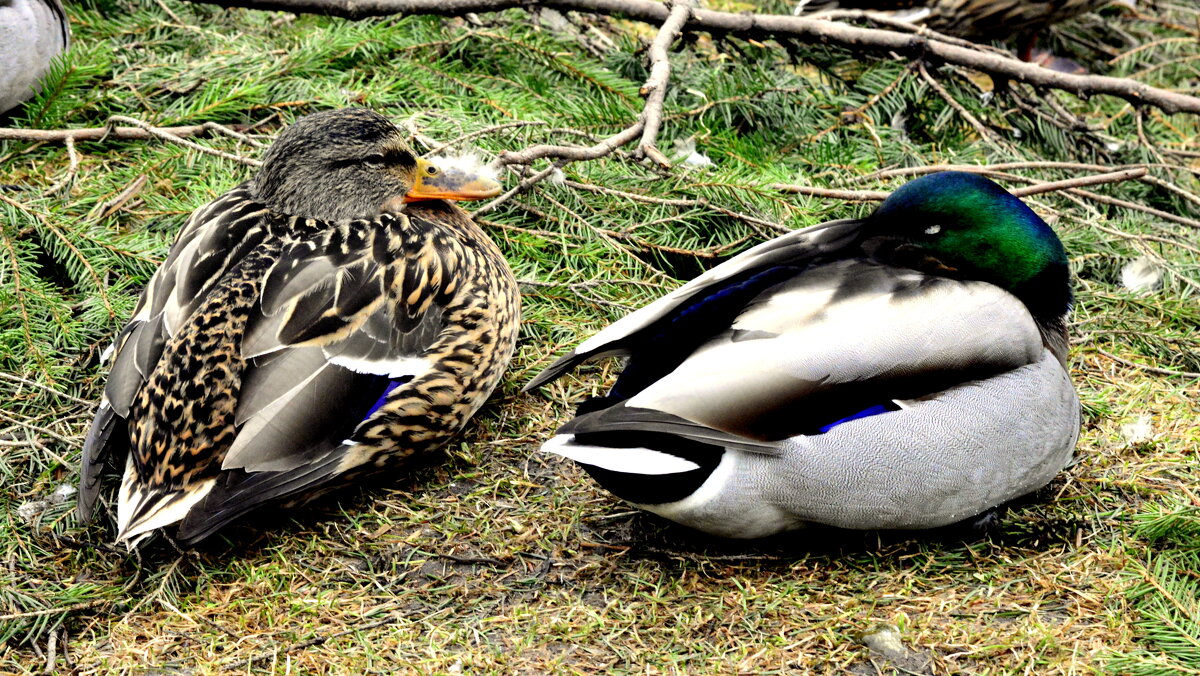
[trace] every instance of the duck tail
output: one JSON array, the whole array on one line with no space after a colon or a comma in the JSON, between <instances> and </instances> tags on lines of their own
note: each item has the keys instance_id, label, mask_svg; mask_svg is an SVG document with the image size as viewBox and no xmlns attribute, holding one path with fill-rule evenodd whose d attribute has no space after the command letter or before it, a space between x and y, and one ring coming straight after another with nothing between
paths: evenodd
<instances>
[{"instance_id":1,"label":"duck tail","mask_svg":"<svg viewBox=\"0 0 1200 676\"><path fill-rule=\"evenodd\" d=\"M138 476L131 454L126 464L118 500L118 529L117 541L125 543L131 549L155 530L181 521L195 505L206 497L215 484L215 479L209 479L181 490L164 490L147 486Z\"/></svg>"},{"instance_id":2,"label":"duck tail","mask_svg":"<svg viewBox=\"0 0 1200 676\"><path fill-rule=\"evenodd\" d=\"M653 475L675 474L700 468L700 465L688 459L646 447L626 447L579 443L573 434L559 434L547 441L542 447L542 451L568 458L578 463L624 474Z\"/></svg>"}]
</instances>

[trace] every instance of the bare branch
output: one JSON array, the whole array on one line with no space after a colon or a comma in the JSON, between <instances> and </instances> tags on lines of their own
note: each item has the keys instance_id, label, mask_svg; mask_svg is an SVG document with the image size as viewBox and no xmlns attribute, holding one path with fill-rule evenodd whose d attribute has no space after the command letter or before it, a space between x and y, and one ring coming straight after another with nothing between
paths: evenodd
<instances>
[{"instance_id":1,"label":"bare branch","mask_svg":"<svg viewBox=\"0 0 1200 676\"><path fill-rule=\"evenodd\" d=\"M95 128L48 130L0 128L0 140L11 140L41 142L61 141L66 143L72 159L72 168L68 172L68 179L73 177L79 159L75 155L74 142L86 140L102 140L109 138L137 140L158 139L185 146L194 150L252 166L262 166L260 161L200 145L183 137L218 133L233 137L259 148L264 147L262 143L245 135L237 129L211 122L202 124L176 127L156 127L135 118L113 115L108 120L110 126ZM51 192L55 192L64 186L65 182L55 185ZM112 123L124 123L131 126L117 126Z\"/></svg>"},{"instance_id":2,"label":"bare branch","mask_svg":"<svg viewBox=\"0 0 1200 676\"><path fill-rule=\"evenodd\" d=\"M262 161L237 155L204 146L153 126L143 121L128 117L115 115L108 118L108 123L121 122L141 128L155 138L184 146L203 153L227 159L244 164L257 167L262 166Z\"/></svg>"},{"instance_id":3,"label":"bare branch","mask_svg":"<svg viewBox=\"0 0 1200 676\"><path fill-rule=\"evenodd\" d=\"M770 188L784 193L797 194L849 201L880 201L885 200L891 192L880 191L832 189L792 184L775 183L769 185Z\"/></svg>"},{"instance_id":4,"label":"bare branch","mask_svg":"<svg viewBox=\"0 0 1200 676\"><path fill-rule=\"evenodd\" d=\"M145 140L159 137L144 127L114 126L94 128L45 130L35 129L0 128L0 140L11 140L37 142L61 142L71 139L75 141L87 141L111 138L126 140ZM215 123L206 124L169 127L153 127L154 130L179 137L201 136L221 131ZM245 125L240 125L233 128L223 127L231 132L237 133L238 128Z\"/></svg>"},{"instance_id":5,"label":"bare branch","mask_svg":"<svg viewBox=\"0 0 1200 676\"><path fill-rule=\"evenodd\" d=\"M556 171L561 170L557 163L552 165L533 175L522 180L519 184L477 209L472 213L476 216L481 216L491 212L516 195L528 189L533 185L547 178Z\"/></svg>"},{"instance_id":6,"label":"bare branch","mask_svg":"<svg viewBox=\"0 0 1200 676\"><path fill-rule=\"evenodd\" d=\"M1110 183L1122 182L1140 178L1146 174L1146 168L1133 168L1108 173L1092 175L1057 181L1040 183L1025 187L1011 190L1012 194L1018 197L1022 197L1050 192Z\"/></svg>"},{"instance_id":7,"label":"bare branch","mask_svg":"<svg viewBox=\"0 0 1200 676\"><path fill-rule=\"evenodd\" d=\"M1038 182L1033 185L1009 190L1014 196L1023 197L1055 191L1069 190L1074 193L1076 188L1138 179L1146 175L1146 168L1136 167L1108 173L1089 175L1065 180L1049 182ZM768 187L783 192L850 201L882 201L892 193L883 191L831 189L799 185L775 183ZM1141 206L1119 200L1089 193L1084 193L1087 197L1131 208ZM972 173L996 173L979 171L990 167L967 167L961 168L965 170L977 170ZM935 170L944 170L950 167L934 167ZM1160 211L1159 215L1171 216ZM1183 217L1175 217L1177 221Z\"/></svg>"},{"instance_id":8,"label":"bare branch","mask_svg":"<svg viewBox=\"0 0 1200 676\"><path fill-rule=\"evenodd\" d=\"M46 194L54 194L67 187L74 179L77 174L79 166L79 156L77 152L73 138L67 136L65 143L69 158L69 166L66 174L59 180L46 190Z\"/></svg>"},{"instance_id":9,"label":"bare branch","mask_svg":"<svg viewBox=\"0 0 1200 676\"><path fill-rule=\"evenodd\" d=\"M695 9L684 28L745 36L771 36L790 37L814 43L830 44L861 51L890 52L909 57L931 56L942 61L982 71L994 76L1065 91L1084 96L1100 94L1114 96L1134 103L1153 105L1169 113L1183 112L1200 113L1200 98L1151 86L1126 78L1062 73L1007 56L934 38L925 33L907 34L894 31L859 27L837 22L798 16L739 13ZM190 0L219 6L333 15L352 19L399 14L426 14L452 16L517 8L547 7L558 10L622 16L639 21L661 25L669 18L669 6L653 0L235 0Z\"/></svg>"},{"instance_id":10,"label":"bare branch","mask_svg":"<svg viewBox=\"0 0 1200 676\"><path fill-rule=\"evenodd\" d=\"M504 151L495 162L500 165L521 164L529 164L538 159L547 158L556 158L571 161L584 161L597 159L609 155L618 148L631 142L641 133L644 126L644 119L640 117L633 125L610 137L590 147L582 147L555 145L536 145L518 152Z\"/></svg>"},{"instance_id":11,"label":"bare branch","mask_svg":"<svg viewBox=\"0 0 1200 676\"><path fill-rule=\"evenodd\" d=\"M658 133L661 127L666 90L671 70L668 51L695 7L696 0L670 0L671 11L649 48L648 53L651 69L650 75L640 92L647 100L642 114L643 128L642 137L638 147L634 153L634 157L647 157L664 167L670 164L655 145Z\"/></svg>"}]
</instances>

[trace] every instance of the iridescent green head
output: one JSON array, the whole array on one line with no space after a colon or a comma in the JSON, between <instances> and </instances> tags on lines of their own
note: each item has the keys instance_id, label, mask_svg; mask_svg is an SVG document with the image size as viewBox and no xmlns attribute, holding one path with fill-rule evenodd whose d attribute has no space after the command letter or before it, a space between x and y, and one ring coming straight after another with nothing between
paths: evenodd
<instances>
[{"instance_id":1,"label":"iridescent green head","mask_svg":"<svg viewBox=\"0 0 1200 676\"><path fill-rule=\"evenodd\" d=\"M987 281L1008 290L1025 302L1035 316L1046 319L1060 317L1069 310L1071 300L1067 257L1061 242L1051 228L1029 207L994 182L981 176L959 172L940 172L911 181L894 192L868 219L868 230L874 235L901 240L908 246L935 260L956 276Z\"/></svg>"}]
</instances>

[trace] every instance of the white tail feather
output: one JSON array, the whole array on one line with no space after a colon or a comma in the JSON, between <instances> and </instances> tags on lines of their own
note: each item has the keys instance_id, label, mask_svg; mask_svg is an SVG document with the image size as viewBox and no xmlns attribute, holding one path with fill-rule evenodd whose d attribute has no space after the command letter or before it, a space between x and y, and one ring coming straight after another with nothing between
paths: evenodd
<instances>
[{"instance_id":1,"label":"white tail feather","mask_svg":"<svg viewBox=\"0 0 1200 676\"><path fill-rule=\"evenodd\" d=\"M154 530L173 524L183 519L191 508L208 494L215 484L215 479L209 479L185 490L167 493L147 492L138 479L131 455L127 461L118 498L118 543L123 541L130 549ZM135 519L134 514L142 514Z\"/></svg>"},{"instance_id":2,"label":"white tail feather","mask_svg":"<svg viewBox=\"0 0 1200 676\"><path fill-rule=\"evenodd\" d=\"M612 471L630 474L649 475L661 475L681 473L697 469L700 465L680 457L647 448L620 448L579 445L574 444L574 434L554 436L542 446L542 451L559 455L580 463Z\"/></svg>"}]
</instances>

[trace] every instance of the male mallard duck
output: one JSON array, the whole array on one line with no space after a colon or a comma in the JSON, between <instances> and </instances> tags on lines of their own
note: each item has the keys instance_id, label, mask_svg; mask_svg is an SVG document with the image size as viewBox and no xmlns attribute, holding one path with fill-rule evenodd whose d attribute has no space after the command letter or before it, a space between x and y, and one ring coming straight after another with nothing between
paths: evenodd
<instances>
[{"instance_id":1,"label":"male mallard duck","mask_svg":"<svg viewBox=\"0 0 1200 676\"><path fill-rule=\"evenodd\" d=\"M69 28L64 8L60 0L0 0L0 114L5 112L33 96L40 88L40 82L48 70L52 60L69 46Z\"/></svg>"},{"instance_id":2,"label":"male mallard duck","mask_svg":"<svg viewBox=\"0 0 1200 676\"><path fill-rule=\"evenodd\" d=\"M94 509L104 457L113 451L128 452L118 500L119 541L134 543L154 530L178 523L177 540L190 545L263 503L297 504L366 473L377 473L446 442L467 422L497 385L512 355L519 322L519 295L513 275L501 253L465 212L440 200L475 200L498 193L498 183L457 165L446 171L413 155L399 130L383 116L361 108L310 114L285 130L267 152L257 176L196 211L181 230L163 266L151 278L132 319L116 339L112 370L83 451L78 514L86 519Z\"/></svg>"},{"instance_id":3,"label":"male mallard duck","mask_svg":"<svg viewBox=\"0 0 1200 676\"><path fill-rule=\"evenodd\" d=\"M1018 39L1020 59L1027 61L1034 61L1033 48L1038 34L1051 26L1112 3L1133 7L1136 0L801 0L795 9L797 13L838 8L894 12L897 19L925 25L938 32L971 40ZM1041 57L1050 66L1054 57Z\"/></svg>"},{"instance_id":4,"label":"male mallard duck","mask_svg":"<svg viewBox=\"0 0 1200 676\"><path fill-rule=\"evenodd\" d=\"M757 538L814 522L855 529L930 528L961 521L1045 485L1070 460L1080 425L1079 404L1066 369L1066 319L1072 303L1065 252L1054 232L1025 204L986 178L945 171L903 185L866 219L835 221L782 236L747 251L599 332L535 377L526 390L551 381L586 359L625 354L629 361L608 395L589 401L542 448L576 461L608 490L639 507L700 530L726 537Z\"/></svg>"}]
</instances>

